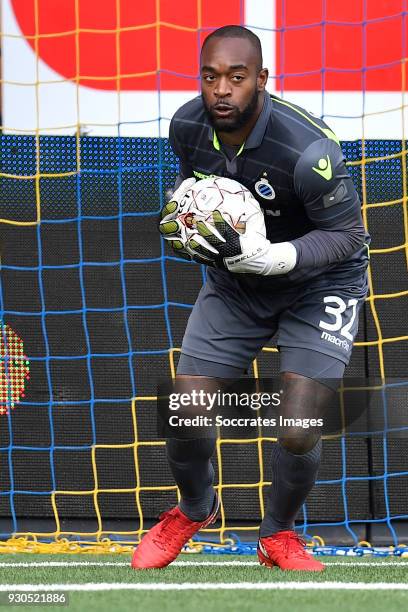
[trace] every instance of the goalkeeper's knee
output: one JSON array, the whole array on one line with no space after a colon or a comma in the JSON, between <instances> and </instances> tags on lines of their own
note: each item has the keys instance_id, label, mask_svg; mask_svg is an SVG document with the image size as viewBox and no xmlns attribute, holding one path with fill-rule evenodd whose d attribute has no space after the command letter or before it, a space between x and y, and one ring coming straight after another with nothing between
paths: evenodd
<instances>
[{"instance_id":1,"label":"goalkeeper's knee","mask_svg":"<svg viewBox=\"0 0 408 612\"><path fill-rule=\"evenodd\" d=\"M184 440L173 438L169 438L166 442L166 450L168 459L173 462L182 463L192 461L196 462L209 460L212 456L214 452L216 442L214 438L202 438L198 439Z\"/></svg>"}]
</instances>

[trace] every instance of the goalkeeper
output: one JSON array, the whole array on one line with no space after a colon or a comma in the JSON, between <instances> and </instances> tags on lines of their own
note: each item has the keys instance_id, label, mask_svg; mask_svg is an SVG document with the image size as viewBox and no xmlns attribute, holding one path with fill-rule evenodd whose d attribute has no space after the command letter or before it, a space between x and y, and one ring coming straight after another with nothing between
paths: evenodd
<instances>
[{"instance_id":1,"label":"goalkeeper","mask_svg":"<svg viewBox=\"0 0 408 612\"><path fill-rule=\"evenodd\" d=\"M170 142L180 161L180 174L172 200L164 207L160 229L179 255L207 264L207 280L200 292L188 322L177 372L178 381L187 387L202 376L209 380L239 378L269 339L277 332L283 397L281 409L286 417L321 413L327 403L330 384L323 384L321 379L340 380L349 361L358 326L358 313L367 293L368 239L361 219L361 207L336 137L324 122L300 108L266 92L268 70L263 68L259 37L241 26L224 26L208 36L201 51L202 95L186 103L175 113L170 126ZM272 482L265 515L260 528L258 554L261 564L286 570L321 571L325 567L305 552L304 543L294 531L295 517L315 483L321 455L320 435L300 429L295 436L282 436L272 450ZM181 504L161 516L161 520L145 536L133 555L133 568L162 568L174 560L184 545L199 529L215 521L220 503L213 487L212 457L216 442L212 439L181 440L167 439L167 458L181 494ZM181 242L176 219L181 199L196 179L214 175L233 178L250 189L264 211L267 240L261 243L248 232L240 236L217 212L214 216L216 232L207 224L200 224L201 241Z\"/></svg>"}]
</instances>

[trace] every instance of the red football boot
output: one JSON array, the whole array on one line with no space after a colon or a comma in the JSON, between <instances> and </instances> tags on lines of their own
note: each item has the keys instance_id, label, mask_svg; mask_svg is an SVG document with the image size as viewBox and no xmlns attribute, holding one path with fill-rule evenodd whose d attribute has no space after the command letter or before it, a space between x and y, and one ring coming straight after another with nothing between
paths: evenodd
<instances>
[{"instance_id":1,"label":"red football boot","mask_svg":"<svg viewBox=\"0 0 408 612\"><path fill-rule=\"evenodd\" d=\"M196 532L212 523L216 520L220 504L218 495L216 495L213 509L208 518L200 522L196 522L189 519L177 506L168 511L161 514L159 518L159 522L151 528L134 551L131 566L136 569L163 568L170 564L179 554L182 548Z\"/></svg>"},{"instance_id":2,"label":"red football boot","mask_svg":"<svg viewBox=\"0 0 408 612\"><path fill-rule=\"evenodd\" d=\"M323 564L313 558L305 549L305 542L293 531L282 531L270 536L259 538L257 552L260 564L271 568L276 566L283 570L318 571L322 571L326 568Z\"/></svg>"}]
</instances>

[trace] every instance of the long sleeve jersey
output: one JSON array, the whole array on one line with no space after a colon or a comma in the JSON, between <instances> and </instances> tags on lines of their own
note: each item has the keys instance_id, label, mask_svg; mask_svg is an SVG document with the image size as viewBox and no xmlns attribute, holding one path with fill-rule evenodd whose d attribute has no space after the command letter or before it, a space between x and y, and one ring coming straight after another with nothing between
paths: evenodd
<instances>
[{"instance_id":1,"label":"long sleeve jersey","mask_svg":"<svg viewBox=\"0 0 408 612\"><path fill-rule=\"evenodd\" d=\"M266 93L263 108L253 129L243 145L236 149L222 145L208 120L201 96L186 103L175 113L170 126L170 143L180 162L179 181L192 175L198 179L210 176L222 176L237 180L248 188L258 201L264 213L267 238L273 243L288 241L293 243L297 251L297 262L295 268L283 277L266 278L262 281L277 284L299 283L334 269L346 278L354 272L361 273L367 266L369 237L363 225L359 198L347 169L341 148L335 135L325 123L298 106Z\"/></svg>"}]
</instances>

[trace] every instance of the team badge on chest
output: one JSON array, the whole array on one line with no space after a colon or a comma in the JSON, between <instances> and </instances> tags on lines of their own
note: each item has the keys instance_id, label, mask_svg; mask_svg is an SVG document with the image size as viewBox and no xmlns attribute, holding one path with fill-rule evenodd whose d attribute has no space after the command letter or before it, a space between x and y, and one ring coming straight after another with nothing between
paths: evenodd
<instances>
[{"instance_id":1,"label":"team badge on chest","mask_svg":"<svg viewBox=\"0 0 408 612\"><path fill-rule=\"evenodd\" d=\"M261 197L267 200L273 200L276 196L274 188L270 184L267 179L265 174L261 179L256 182L254 187L257 194Z\"/></svg>"}]
</instances>

